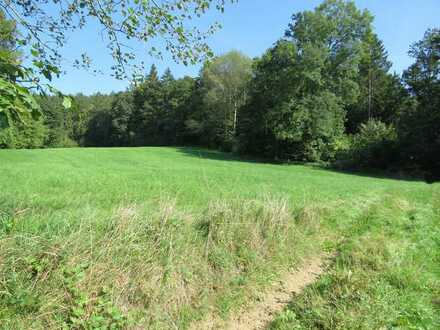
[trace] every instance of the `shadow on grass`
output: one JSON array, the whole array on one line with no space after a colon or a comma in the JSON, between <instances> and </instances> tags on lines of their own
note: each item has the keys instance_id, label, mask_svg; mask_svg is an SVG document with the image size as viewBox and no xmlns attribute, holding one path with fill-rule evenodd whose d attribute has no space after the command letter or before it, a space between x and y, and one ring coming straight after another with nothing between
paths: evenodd
<instances>
[{"instance_id":1,"label":"shadow on grass","mask_svg":"<svg viewBox=\"0 0 440 330\"><path fill-rule=\"evenodd\" d=\"M348 170L340 169L325 165L314 163L310 163L295 161L286 162L264 159L259 159L248 157L243 157L235 155L231 153L196 147L180 147L176 149L181 153L187 156L201 159L205 159L221 161L249 163L254 164L266 164L287 166L292 165L297 165L306 166L313 170L322 170L331 172L341 174L380 179L386 179L413 182L424 182L423 178L412 177L402 173L394 173L377 170Z\"/></svg>"},{"instance_id":2,"label":"shadow on grass","mask_svg":"<svg viewBox=\"0 0 440 330\"><path fill-rule=\"evenodd\" d=\"M230 161L247 163L251 163L256 164L254 163L267 164L284 164L282 163L263 159L259 159L234 155L233 153L214 150L196 147L180 147L176 149L181 153L187 156L201 159L205 159L223 161Z\"/></svg>"},{"instance_id":3,"label":"shadow on grass","mask_svg":"<svg viewBox=\"0 0 440 330\"><path fill-rule=\"evenodd\" d=\"M324 166L314 165L313 167L335 173L364 177L374 178L379 179L384 179L404 181L413 182L425 182L422 178L414 177L407 174L401 173L397 173L389 172L381 170L356 170L340 169L328 166Z\"/></svg>"}]
</instances>

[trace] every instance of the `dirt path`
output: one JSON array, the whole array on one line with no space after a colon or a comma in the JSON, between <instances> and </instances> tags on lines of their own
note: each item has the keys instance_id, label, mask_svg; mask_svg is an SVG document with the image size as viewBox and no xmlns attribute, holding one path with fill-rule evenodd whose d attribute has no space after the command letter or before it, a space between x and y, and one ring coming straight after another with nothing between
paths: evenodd
<instances>
[{"instance_id":1,"label":"dirt path","mask_svg":"<svg viewBox=\"0 0 440 330\"><path fill-rule=\"evenodd\" d=\"M194 325L191 329L216 329L239 330L256 330L265 329L278 313L284 309L292 299L294 295L299 293L308 285L314 282L323 271L325 262L327 258L324 256L320 256L308 260L297 270L286 274L278 281L272 285L261 298L259 302L254 305L248 306L247 309L236 315L226 322L221 322L213 320L207 320Z\"/></svg>"}]
</instances>

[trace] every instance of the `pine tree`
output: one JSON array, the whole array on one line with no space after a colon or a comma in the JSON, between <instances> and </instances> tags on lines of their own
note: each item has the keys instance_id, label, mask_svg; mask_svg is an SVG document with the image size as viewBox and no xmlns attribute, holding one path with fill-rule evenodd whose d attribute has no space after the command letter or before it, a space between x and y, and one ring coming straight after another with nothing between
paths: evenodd
<instances>
[{"instance_id":1,"label":"pine tree","mask_svg":"<svg viewBox=\"0 0 440 330\"><path fill-rule=\"evenodd\" d=\"M175 79L170 69L171 68L167 68L164 73L161 77L160 81L164 84L168 84L174 81L175 81Z\"/></svg>"},{"instance_id":2,"label":"pine tree","mask_svg":"<svg viewBox=\"0 0 440 330\"><path fill-rule=\"evenodd\" d=\"M388 73L392 65L388 59L388 55L382 42L375 33L370 30L363 38L361 48L361 56L359 64L359 71L357 81L359 88L359 95L356 102L347 108L347 114L346 129L348 133L356 133L359 129L361 124L373 119L381 121L385 123L390 124L394 121L399 110L406 99L406 94L399 78L395 75Z\"/></svg>"},{"instance_id":3,"label":"pine tree","mask_svg":"<svg viewBox=\"0 0 440 330\"><path fill-rule=\"evenodd\" d=\"M154 82L158 82L159 80L159 78L157 68L155 64L152 64L150 68L150 69L149 73L147 77L149 81Z\"/></svg>"},{"instance_id":4,"label":"pine tree","mask_svg":"<svg viewBox=\"0 0 440 330\"><path fill-rule=\"evenodd\" d=\"M440 181L440 29L433 29L426 32L423 39L412 46L409 54L415 59L415 63L404 72L403 77L412 95L416 98L417 102L416 108L403 112L399 122L398 132L401 139L405 157L404 161L409 165L417 164L421 170L425 172L426 178L429 182Z\"/></svg>"}]
</instances>

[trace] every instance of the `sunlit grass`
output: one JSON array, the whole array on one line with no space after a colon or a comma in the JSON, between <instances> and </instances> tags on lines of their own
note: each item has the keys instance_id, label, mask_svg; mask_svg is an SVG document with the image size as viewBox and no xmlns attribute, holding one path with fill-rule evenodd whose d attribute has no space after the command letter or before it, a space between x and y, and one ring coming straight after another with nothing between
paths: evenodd
<instances>
[{"instance_id":1,"label":"sunlit grass","mask_svg":"<svg viewBox=\"0 0 440 330\"><path fill-rule=\"evenodd\" d=\"M179 148L117 148L99 149L0 150L0 323L6 327L37 328L86 328L107 327L124 328L136 325L158 328L186 328L194 321L213 314L225 318L255 297L256 292L278 277L281 272L313 254L348 247L347 258L357 251L378 246L378 258L383 249L390 249L403 265L401 274L392 265L391 279L411 276L424 255L439 258L430 254L435 247L435 227L438 187L419 182L339 173L310 166L268 164L241 160L220 152ZM414 301L430 311L434 309L427 299ZM426 266L435 278L433 258ZM400 308L399 302L388 306L391 311ZM292 325L289 318L277 325ZM361 306L352 312L367 313ZM405 261L410 255L418 264ZM424 230L430 231L422 245ZM379 269L371 278L382 274ZM368 252L361 262L368 260ZM411 292L420 292L412 286Z\"/></svg>"}]
</instances>

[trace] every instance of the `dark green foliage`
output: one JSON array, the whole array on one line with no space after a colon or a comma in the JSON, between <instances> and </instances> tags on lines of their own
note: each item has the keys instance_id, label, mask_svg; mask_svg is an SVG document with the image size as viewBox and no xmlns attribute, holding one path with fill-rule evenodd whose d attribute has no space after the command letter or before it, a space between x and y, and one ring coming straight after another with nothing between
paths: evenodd
<instances>
[{"instance_id":1,"label":"dark green foliage","mask_svg":"<svg viewBox=\"0 0 440 330\"><path fill-rule=\"evenodd\" d=\"M54 96L52 97L43 97L38 100L44 116L45 123L49 130L48 135L46 141L46 146L51 147L63 147L71 144L71 138L69 137L69 133L67 129L67 121L66 119L67 113L62 106L62 99Z\"/></svg>"},{"instance_id":2,"label":"dark green foliage","mask_svg":"<svg viewBox=\"0 0 440 330\"><path fill-rule=\"evenodd\" d=\"M133 101L133 97L131 93L121 93L116 96L111 106L111 109L109 113L103 112L96 115L101 118L103 131L102 132L103 135L108 135L107 138L97 137L94 144L98 146L107 140L107 145L120 146L130 146L134 137L134 133L130 129L130 120L134 110ZM95 127L94 130L91 125L89 128L89 134L93 132L99 131L99 127Z\"/></svg>"},{"instance_id":3,"label":"dark green foliage","mask_svg":"<svg viewBox=\"0 0 440 330\"><path fill-rule=\"evenodd\" d=\"M398 131L402 146L403 159L402 162L408 166L416 166L425 173L429 181L440 180L440 29L427 30L423 39L412 46L410 53L415 59L415 63L405 71L403 77L416 101L415 107L403 112L399 122Z\"/></svg>"},{"instance_id":4,"label":"dark green foliage","mask_svg":"<svg viewBox=\"0 0 440 330\"><path fill-rule=\"evenodd\" d=\"M257 64L252 93L244 119L245 124L241 129L242 149L246 152L262 152L271 157L286 159L314 161L331 159L334 155L333 146L344 132L345 107L356 102L359 92L359 87L356 81L363 37L370 28L371 18L368 12L359 12L352 2L336 1L326 1L312 12L308 11L296 14L284 38L273 49L269 50ZM257 147L253 145L256 140L263 144ZM250 125L258 128L248 131Z\"/></svg>"},{"instance_id":5,"label":"dark green foliage","mask_svg":"<svg viewBox=\"0 0 440 330\"><path fill-rule=\"evenodd\" d=\"M391 65L387 57L387 53L381 40L370 30L362 41L361 56L359 66L359 72L357 80L360 93L356 102L347 108L346 132L351 133L356 133L359 129L361 124L373 118L388 124L395 122L399 112L408 100L408 95L401 82L399 76L390 74L389 72Z\"/></svg>"},{"instance_id":6,"label":"dark green foliage","mask_svg":"<svg viewBox=\"0 0 440 330\"><path fill-rule=\"evenodd\" d=\"M131 107L127 99L119 105L119 111L123 111L125 117L122 120L126 126L126 130L129 138L122 141L122 144L138 146L149 145L173 145L183 143L184 129L184 123L188 114L192 96L195 85L194 79L187 77L175 80L168 69L159 81L157 72L153 66L146 80L140 85L134 88L130 96L125 97L132 99ZM117 115L113 110L112 115ZM114 117L113 122L118 119Z\"/></svg>"},{"instance_id":7,"label":"dark green foliage","mask_svg":"<svg viewBox=\"0 0 440 330\"><path fill-rule=\"evenodd\" d=\"M396 165L398 159L397 138L396 132L393 126L381 122L376 120L371 120L366 123L361 125L358 133L351 137L348 149L341 152L338 156L338 164L343 167L363 169L367 169L371 168L378 169L386 169Z\"/></svg>"},{"instance_id":8,"label":"dark green foliage","mask_svg":"<svg viewBox=\"0 0 440 330\"><path fill-rule=\"evenodd\" d=\"M177 145L186 143L186 131L185 122L192 113L195 87L195 79L188 77L180 79L174 79L169 69L159 80L156 68L152 66L149 74L143 82L127 91L113 96L111 102L97 110L92 111L85 134L85 146L134 146L157 145Z\"/></svg>"},{"instance_id":9,"label":"dark green foliage","mask_svg":"<svg viewBox=\"0 0 440 330\"><path fill-rule=\"evenodd\" d=\"M164 90L163 100L164 114L164 119L166 126L167 144L174 145L180 145L189 143L187 136L187 131L185 123L191 115L197 111L195 103L197 101L196 88L196 80L190 77L185 77L181 79L173 80L166 80L166 76L161 78Z\"/></svg>"},{"instance_id":10,"label":"dark green foliage","mask_svg":"<svg viewBox=\"0 0 440 330\"><path fill-rule=\"evenodd\" d=\"M198 80L188 77L175 79L168 68L160 79L156 67L152 66L149 73L142 82L134 86L127 92L118 94L109 109L96 113L90 121L86 136L87 145L106 146L184 145L189 144L231 149L235 132L238 112L246 97L247 83L251 74L251 60L238 52L231 52L206 65L202 73L202 78Z\"/></svg>"},{"instance_id":11,"label":"dark green foliage","mask_svg":"<svg viewBox=\"0 0 440 330\"><path fill-rule=\"evenodd\" d=\"M102 147L111 146L110 139L112 122L111 117L108 111L104 110L101 110L94 113L88 124L88 128L85 137L85 145L88 146Z\"/></svg>"},{"instance_id":12,"label":"dark green foliage","mask_svg":"<svg viewBox=\"0 0 440 330\"><path fill-rule=\"evenodd\" d=\"M272 124L267 118L270 114L269 110L280 104L284 103L288 101L288 96L294 82L290 77L294 73L292 69L294 65L296 48L293 44L284 41L280 41L271 49L266 52L261 59L254 62L254 76L250 84L250 94L248 102L245 104L239 116L238 125L239 146L241 152L261 155L267 157L276 156L276 151L278 143L274 133L271 129Z\"/></svg>"},{"instance_id":13,"label":"dark green foliage","mask_svg":"<svg viewBox=\"0 0 440 330\"><path fill-rule=\"evenodd\" d=\"M48 130L48 135L44 146L51 147L66 147L96 145L89 141L98 141L97 135L101 140L107 137L93 130L93 125L101 120L100 114L109 110L114 97L112 94L106 95L98 94L87 96L80 94L73 97L72 106L67 110L63 105L64 97L54 96L39 97L38 100L44 120L44 122ZM101 127L102 123L97 126Z\"/></svg>"},{"instance_id":14,"label":"dark green foliage","mask_svg":"<svg viewBox=\"0 0 440 330\"><path fill-rule=\"evenodd\" d=\"M13 148L20 149L24 148L29 149L40 148L44 146L45 141L47 134L47 129L42 120L33 120L26 123L22 123L18 122L13 125L3 129L0 129L0 148Z\"/></svg>"},{"instance_id":15,"label":"dark green foliage","mask_svg":"<svg viewBox=\"0 0 440 330\"><path fill-rule=\"evenodd\" d=\"M388 73L391 66L383 44L373 32L369 12L359 12L352 2L328 0L311 12L307 11L296 14L283 39L256 61L250 89L250 99L241 111L238 135L240 152L276 159L311 161L329 160L353 168L374 168L400 170L425 174L433 182L440 174L439 80L440 42L438 29L428 31L424 40L414 45L410 53L417 61L403 75L405 86L397 75Z\"/></svg>"},{"instance_id":16,"label":"dark green foliage","mask_svg":"<svg viewBox=\"0 0 440 330\"><path fill-rule=\"evenodd\" d=\"M141 85L134 89L133 94L133 101L134 107L133 112L130 118L129 129L134 133L133 140L133 145L137 146L148 145L160 145L162 141L164 125L163 124L163 112L162 104L163 96L161 83L159 80L157 71L154 65L153 65L147 78Z\"/></svg>"}]
</instances>

